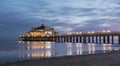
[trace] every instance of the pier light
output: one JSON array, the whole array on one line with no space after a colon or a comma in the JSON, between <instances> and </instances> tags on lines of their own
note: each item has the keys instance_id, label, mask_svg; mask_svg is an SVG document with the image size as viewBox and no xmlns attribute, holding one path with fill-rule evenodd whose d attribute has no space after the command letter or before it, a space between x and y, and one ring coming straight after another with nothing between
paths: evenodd
<instances>
[{"instance_id":1,"label":"pier light","mask_svg":"<svg viewBox=\"0 0 120 66\"><path fill-rule=\"evenodd\" d=\"M108 30L107 29L107 33L110 33L112 31Z\"/></svg>"},{"instance_id":2,"label":"pier light","mask_svg":"<svg viewBox=\"0 0 120 66\"><path fill-rule=\"evenodd\" d=\"M76 32L76 34L79 34L79 32Z\"/></svg>"},{"instance_id":3,"label":"pier light","mask_svg":"<svg viewBox=\"0 0 120 66\"><path fill-rule=\"evenodd\" d=\"M66 35L70 35L72 33L68 32L70 33L66 33Z\"/></svg>"},{"instance_id":4,"label":"pier light","mask_svg":"<svg viewBox=\"0 0 120 66\"><path fill-rule=\"evenodd\" d=\"M88 35L89 34L92 32L88 31Z\"/></svg>"},{"instance_id":5,"label":"pier light","mask_svg":"<svg viewBox=\"0 0 120 66\"><path fill-rule=\"evenodd\" d=\"M91 33L95 33L93 30Z\"/></svg>"},{"instance_id":6,"label":"pier light","mask_svg":"<svg viewBox=\"0 0 120 66\"><path fill-rule=\"evenodd\" d=\"M79 34L82 34L82 32L79 32Z\"/></svg>"},{"instance_id":7,"label":"pier light","mask_svg":"<svg viewBox=\"0 0 120 66\"><path fill-rule=\"evenodd\" d=\"M101 32L105 33L107 31L104 30Z\"/></svg>"}]
</instances>

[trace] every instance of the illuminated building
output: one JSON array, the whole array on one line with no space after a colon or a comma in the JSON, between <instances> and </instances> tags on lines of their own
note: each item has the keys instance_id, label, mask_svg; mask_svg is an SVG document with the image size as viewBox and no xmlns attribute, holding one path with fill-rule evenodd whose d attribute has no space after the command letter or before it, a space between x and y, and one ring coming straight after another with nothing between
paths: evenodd
<instances>
[{"instance_id":1,"label":"illuminated building","mask_svg":"<svg viewBox=\"0 0 120 66\"><path fill-rule=\"evenodd\" d=\"M20 36L20 40L30 41L29 40L31 41L34 40L45 40L49 37L58 35L58 32L54 31L54 29L46 26L43 24L42 23L40 27L33 28L28 32L24 35ZM53 40L51 39L49 38L49 40Z\"/></svg>"},{"instance_id":2,"label":"illuminated building","mask_svg":"<svg viewBox=\"0 0 120 66\"><path fill-rule=\"evenodd\" d=\"M25 35L33 37L42 36L50 36L57 35L57 32L53 30L55 29L47 27L43 24L41 24L41 26L36 28L32 28L31 31L27 32L27 34Z\"/></svg>"}]
</instances>

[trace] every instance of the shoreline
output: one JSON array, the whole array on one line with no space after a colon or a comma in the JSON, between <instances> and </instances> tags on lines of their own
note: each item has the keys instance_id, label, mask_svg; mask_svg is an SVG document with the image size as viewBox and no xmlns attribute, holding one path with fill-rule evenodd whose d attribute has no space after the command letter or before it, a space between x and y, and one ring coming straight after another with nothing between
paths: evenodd
<instances>
[{"instance_id":1,"label":"shoreline","mask_svg":"<svg viewBox=\"0 0 120 66\"><path fill-rule=\"evenodd\" d=\"M35 58L22 59L13 60L13 61L0 62L0 64L15 63L21 61L31 60L40 59L52 58L56 58L67 57L76 56L88 55L92 55L96 54L107 53L113 51L119 51L117 50L103 50L105 51L101 50L100 50L93 52L91 51L90 53L86 51L87 52L82 52L82 54L78 54L78 55L77 54L69 55L65 55L55 56L47 57Z\"/></svg>"},{"instance_id":2,"label":"shoreline","mask_svg":"<svg viewBox=\"0 0 120 66\"><path fill-rule=\"evenodd\" d=\"M19 61L6 63L4 64L0 64L0 66L120 66L120 61L119 63L120 59L119 60L120 56L120 50L118 51L113 51L105 53L90 54L86 55L81 55L69 56L55 57L46 58L36 59L31 59Z\"/></svg>"}]
</instances>

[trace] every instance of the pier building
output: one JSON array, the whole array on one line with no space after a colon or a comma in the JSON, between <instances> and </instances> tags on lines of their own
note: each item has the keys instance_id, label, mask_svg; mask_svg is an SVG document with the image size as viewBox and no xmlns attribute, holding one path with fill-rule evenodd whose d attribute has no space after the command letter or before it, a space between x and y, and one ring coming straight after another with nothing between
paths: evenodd
<instances>
[{"instance_id":1,"label":"pier building","mask_svg":"<svg viewBox=\"0 0 120 66\"><path fill-rule=\"evenodd\" d=\"M48 27L43 24L41 24L41 26L34 28L30 28L32 29L25 34L26 35L22 35L18 38L20 38L20 40L26 41L30 41L41 40L45 40L47 36L48 37L54 36L58 35L58 31L57 33L53 28ZM51 40L52 40L52 39L51 38Z\"/></svg>"}]
</instances>

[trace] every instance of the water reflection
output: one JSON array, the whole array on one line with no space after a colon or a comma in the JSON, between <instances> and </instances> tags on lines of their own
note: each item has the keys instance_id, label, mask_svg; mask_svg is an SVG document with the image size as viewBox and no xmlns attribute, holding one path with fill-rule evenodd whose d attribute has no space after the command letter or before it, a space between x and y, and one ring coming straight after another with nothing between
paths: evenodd
<instances>
[{"instance_id":1,"label":"water reflection","mask_svg":"<svg viewBox=\"0 0 120 66\"><path fill-rule=\"evenodd\" d=\"M76 52L77 55L82 55L82 43L76 43L77 54Z\"/></svg>"},{"instance_id":2,"label":"water reflection","mask_svg":"<svg viewBox=\"0 0 120 66\"><path fill-rule=\"evenodd\" d=\"M112 49L112 44L102 44L103 48L103 50L104 52L109 51L113 50Z\"/></svg>"},{"instance_id":3,"label":"water reflection","mask_svg":"<svg viewBox=\"0 0 120 66\"><path fill-rule=\"evenodd\" d=\"M83 53L82 48L82 43L75 43L77 44L70 43L66 43L67 47L67 55L72 55L75 53L77 55L82 55L82 51ZM75 47L76 51L74 49ZM74 53L73 52L74 50Z\"/></svg>"},{"instance_id":4,"label":"water reflection","mask_svg":"<svg viewBox=\"0 0 120 66\"><path fill-rule=\"evenodd\" d=\"M54 57L62 55L81 55L85 53L85 55L87 51L87 54L95 54L97 50L98 51L102 51L101 50L105 52L107 51L105 50L112 50L112 44L98 44L90 43L86 44L78 43L67 43L63 44L61 43L59 44L51 42L25 42L27 43L20 44L20 58L38 58L47 57L51 57L55 56Z\"/></svg>"},{"instance_id":5,"label":"water reflection","mask_svg":"<svg viewBox=\"0 0 120 66\"><path fill-rule=\"evenodd\" d=\"M52 46L51 42L30 42L28 43L27 41L27 49L29 50L42 49L50 49Z\"/></svg>"},{"instance_id":6,"label":"water reflection","mask_svg":"<svg viewBox=\"0 0 120 66\"><path fill-rule=\"evenodd\" d=\"M88 50L89 54L94 54L95 52L95 45L97 45L93 43L89 43L88 46Z\"/></svg>"},{"instance_id":7,"label":"water reflection","mask_svg":"<svg viewBox=\"0 0 120 66\"><path fill-rule=\"evenodd\" d=\"M22 60L32 58L36 58L51 57L67 56L70 55L78 55L89 54L93 54L97 52L104 52L102 51L107 52L105 51L119 50L120 48L120 44L95 44L91 43L87 44L77 43L67 43L66 45L66 43L48 42L22 42L20 41L19 43L15 41L16 42L8 42L4 41L6 42L2 42L0 45L2 48L0 50L0 54L1 52L0 56L1 60L0 58L0 62L11 61L18 60Z\"/></svg>"},{"instance_id":8,"label":"water reflection","mask_svg":"<svg viewBox=\"0 0 120 66\"><path fill-rule=\"evenodd\" d=\"M67 55L72 55L72 43L66 43L67 47Z\"/></svg>"},{"instance_id":9,"label":"water reflection","mask_svg":"<svg viewBox=\"0 0 120 66\"><path fill-rule=\"evenodd\" d=\"M53 45L52 47L53 44L50 42L27 42L26 47L25 44L21 44L20 51L21 51L20 56L21 58L25 58L23 57L28 58L36 58L47 57L51 57L53 55L52 50Z\"/></svg>"}]
</instances>

